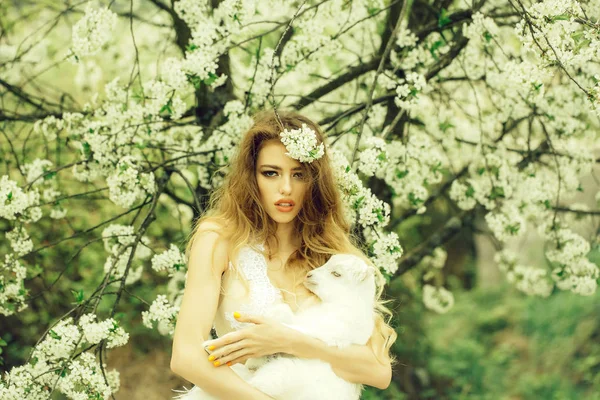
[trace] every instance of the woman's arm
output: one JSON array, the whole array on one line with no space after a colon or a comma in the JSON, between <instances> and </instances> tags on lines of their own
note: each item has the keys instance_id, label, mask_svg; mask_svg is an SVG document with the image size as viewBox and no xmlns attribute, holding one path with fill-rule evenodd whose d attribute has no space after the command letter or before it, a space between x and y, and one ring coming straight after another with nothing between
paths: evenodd
<instances>
[{"instance_id":1,"label":"woman's arm","mask_svg":"<svg viewBox=\"0 0 600 400\"><path fill-rule=\"evenodd\" d=\"M227 264L227 245L223 240L219 241L219 235L214 232L206 232L197 237L191 249L188 265L188 272L185 289L175 329L171 362L171 368L173 372L199 387L207 393L219 399L238 399L271 400L273 399L247 383L229 368L216 368L208 359L202 343L209 338L210 329L214 320L219 301L221 282L221 275Z\"/></svg>"},{"instance_id":2,"label":"woman's arm","mask_svg":"<svg viewBox=\"0 0 600 400\"><path fill-rule=\"evenodd\" d=\"M386 357L385 363L380 362L370 348L370 342L380 335L373 335L366 345L358 345L354 344L341 349L334 346L329 346L321 340L307 335L298 331L294 331L290 338L290 348L287 353L301 358L318 359L322 360L330 364L334 372L340 377L350 382L363 384L375 387L384 390L391 384L392 371L389 358ZM382 344L377 341L376 345Z\"/></svg>"}]
</instances>

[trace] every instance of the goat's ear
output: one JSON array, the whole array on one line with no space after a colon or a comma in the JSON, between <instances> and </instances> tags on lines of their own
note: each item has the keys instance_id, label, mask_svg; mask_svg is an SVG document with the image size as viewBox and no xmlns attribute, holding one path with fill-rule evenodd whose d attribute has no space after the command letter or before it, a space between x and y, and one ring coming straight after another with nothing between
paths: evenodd
<instances>
[{"instance_id":1,"label":"goat's ear","mask_svg":"<svg viewBox=\"0 0 600 400\"><path fill-rule=\"evenodd\" d=\"M357 277L359 282L363 282L366 278L373 274L372 268L367 265L364 261L360 260L357 264L357 269L358 267L357 273Z\"/></svg>"}]
</instances>

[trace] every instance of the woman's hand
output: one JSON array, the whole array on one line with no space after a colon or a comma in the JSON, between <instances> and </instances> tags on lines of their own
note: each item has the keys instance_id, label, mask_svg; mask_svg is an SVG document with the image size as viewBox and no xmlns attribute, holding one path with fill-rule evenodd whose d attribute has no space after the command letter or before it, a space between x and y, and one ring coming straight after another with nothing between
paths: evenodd
<instances>
[{"instance_id":1,"label":"woman's hand","mask_svg":"<svg viewBox=\"0 0 600 400\"><path fill-rule=\"evenodd\" d=\"M243 363L250 358L255 358L278 353L289 353L292 335L298 332L273 319L268 318L261 316L239 316L238 312L233 314L239 322L245 322L254 323L255 325L233 332L228 333L217 339L205 341L203 344L205 348L212 351L208 359L217 367L225 364L229 366L238 363Z\"/></svg>"}]
</instances>

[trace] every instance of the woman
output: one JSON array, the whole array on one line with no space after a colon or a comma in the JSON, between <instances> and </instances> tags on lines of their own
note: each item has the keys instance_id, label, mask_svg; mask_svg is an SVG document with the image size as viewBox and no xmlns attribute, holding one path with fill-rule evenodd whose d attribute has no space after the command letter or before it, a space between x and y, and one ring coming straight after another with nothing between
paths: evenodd
<instances>
[{"instance_id":1,"label":"woman","mask_svg":"<svg viewBox=\"0 0 600 400\"><path fill-rule=\"evenodd\" d=\"M255 115L254 124L242 139L223 185L212 194L207 213L197 220L187 247L188 267L187 281L174 335L171 369L209 394L222 399L271 399L267 395L252 387L237 375L230 367L254 357L285 353L304 358L317 358L329 363L336 374L347 381L385 389L390 384L392 359L388 352L396 337L395 331L382 319L382 313L391 314L379 299L383 289L381 272L375 267L378 282L376 324L372 337L366 345L353 345L343 349L328 347L325 343L260 315L272 301L283 300L295 311L319 300L303 284L304 277L309 271L322 265L335 253L348 253L357 255L372 265L368 259L351 241L349 224L344 218L343 207L327 155L314 160L317 150L310 153L312 159L300 157L283 144L279 133L309 127L319 143L324 143L320 128L304 116L291 112L275 114L272 110ZM210 331L213 324L220 338L208 341ZM204 345L212 352L206 355Z\"/></svg>"}]
</instances>

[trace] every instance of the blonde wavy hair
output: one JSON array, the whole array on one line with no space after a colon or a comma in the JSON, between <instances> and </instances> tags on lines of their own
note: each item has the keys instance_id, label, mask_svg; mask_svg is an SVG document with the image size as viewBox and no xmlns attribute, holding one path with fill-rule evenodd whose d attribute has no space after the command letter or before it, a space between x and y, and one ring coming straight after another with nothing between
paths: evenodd
<instances>
[{"instance_id":1,"label":"blonde wavy hair","mask_svg":"<svg viewBox=\"0 0 600 400\"><path fill-rule=\"evenodd\" d=\"M397 360L389 351L398 336L389 324L393 313L384 305L391 300L383 301L381 297L386 281L381 272L358 246L358 239L351 234L351 225L344 216L342 200L336 184L329 158L325 155L311 163L301 163L303 175L308 179L307 195L302 207L295 220L295 233L302 238L302 245L288 259L284 267L309 270L321 267L333 254L344 253L356 255L374 269L377 288L375 302L375 333L383 339L378 347L370 340L371 348L380 362L386 354L393 366ZM253 116L254 124L243 136L232 159L222 185L212 192L205 212L196 220L188 238L185 254L187 260L196 237L207 230L219 233L219 240L227 240L229 260L233 260L243 246L266 242L271 238L279 245L276 235L277 223L268 216L262 205L255 174L258 155L263 145L269 140L280 140L279 134L282 130L273 110L259 112ZM278 111L281 123L288 129L298 129L305 123L316 132L318 142L325 144L321 127L301 114L291 111Z\"/></svg>"}]
</instances>

